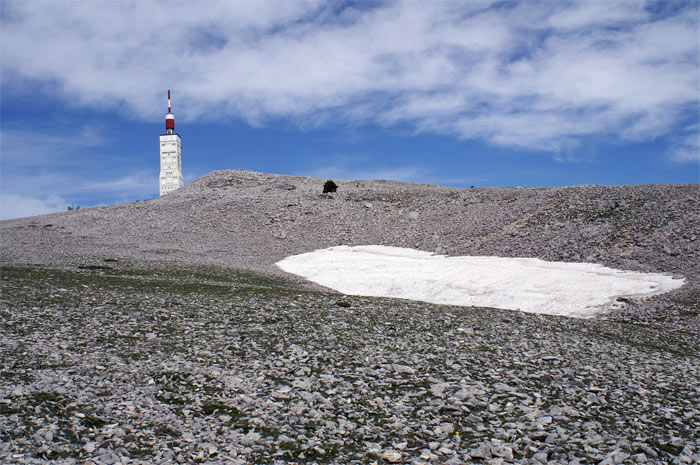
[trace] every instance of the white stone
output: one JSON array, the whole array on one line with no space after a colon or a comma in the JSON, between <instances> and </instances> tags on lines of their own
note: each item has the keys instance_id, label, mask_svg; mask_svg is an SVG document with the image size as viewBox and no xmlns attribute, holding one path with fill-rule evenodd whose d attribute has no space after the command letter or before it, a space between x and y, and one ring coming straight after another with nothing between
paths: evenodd
<instances>
[{"instance_id":1,"label":"white stone","mask_svg":"<svg viewBox=\"0 0 700 465\"><path fill-rule=\"evenodd\" d=\"M395 463L401 460L402 456L403 455L399 452L394 450L388 450L382 454L382 459L386 461L391 463Z\"/></svg>"}]
</instances>

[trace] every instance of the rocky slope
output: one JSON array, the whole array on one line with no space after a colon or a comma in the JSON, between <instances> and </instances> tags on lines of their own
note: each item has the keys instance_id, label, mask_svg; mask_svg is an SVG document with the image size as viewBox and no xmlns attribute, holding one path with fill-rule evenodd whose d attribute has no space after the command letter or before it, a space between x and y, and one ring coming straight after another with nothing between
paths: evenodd
<instances>
[{"instance_id":1,"label":"rocky slope","mask_svg":"<svg viewBox=\"0 0 700 465\"><path fill-rule=\"evenodd\" d=\"M301 290L282 282L218 269L139 269L118 265L111 269L50 270L5 267L0 310L0 463L122 464L181 463L241 464L329 463L334 464L524 463L537 464L697 463L699 459L700 407L700 354L697 335L619 322L582 320L491 309L440 306L402 300L347 297Z\"/></svg>"},{"instance_id":2,"label":"rocky slope","mask_svg":"<svg viewBox=\"0 0 700 465\"><path fill-rule=\"evenodd\" d=\"M670 314L691 320L686 324L697 325L700 278L700 185L586 186L551 188L499 188L465 189L385 181L339 181L336 194L322 195L323 179L274 175L238 170L212 172L175 192L150 201L80 210L0 223L0 248L3 264L35 263L52 265L100 263L106 259L212 265L282 274L273 264L287 256L336 245L393 245L452 255L484 255L532 257L558 261L588 261L622 269L671 273L685 277L689 284L677 292L640 304L631 302L611 317L638 318L664 318Z\"/></svg>"},{"instance_id":3,"label":"rocky slope","mask_svg":"<svg viewBox=\"0 0 700 465\"><path fill-rule=\"evenodd\" d=\"M692 463L700 461L700 370L699 185L588 187L530 189L461 189L380 181L339 181L336 194L321 195L323 180L237 171L212 172L178 191L155 200L0 222L0 463L124 464L169 463L332 463L343 464L514 463L543 464ZM589 261L627 269L684 275L688 283L680 290L641 302L627 301L623 308L601 320L582 320L493 309L442 306L394 299L347 297L319 290L277 269L273 264L285 256L339 244L377 244L409 247L455 255L532 256L550 260Z\"/></svg>"}]
</instances>

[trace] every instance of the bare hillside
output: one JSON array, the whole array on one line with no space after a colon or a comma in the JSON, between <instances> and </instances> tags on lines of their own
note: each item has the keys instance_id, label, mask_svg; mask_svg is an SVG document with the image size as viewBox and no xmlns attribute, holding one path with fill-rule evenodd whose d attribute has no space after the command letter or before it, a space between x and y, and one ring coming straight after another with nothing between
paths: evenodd
<instances>
[{"instance_id":1,"label":"bare hillside","mask_svg":"<svg viewBox=\"0 0 700 465\"><path fill-rule=\"evenodd\" d=\"M178 191L150 201L73 211L0 223L0 235L3 264L37 263L57 266L99 264L104 260L171 262L183 265L212 265L277 274L283 273L272 264L287 256L336 245L388 245L413 248L449 255L486 255L541 258L556 261L585 261L628 270L670 273L685 277L688 284L676 293L645 303L643 308L633 302L616 316L641 318L680 314L693 320L698 312L700 277L700 185L584 186L549 188L488 188L460 189L440 186L384 181L337 181L337 193L322 194L323 179L266 174L240 170L211 172Z\"/></svg>"},{"instance_id":2,"label":"bare hillside","mask_svg":"<svg viewBox=\"0 0 700 465\"><path fill-rule=\"evenodd\" d=\"M154 200L0 222L0 462L24 464L276 464L548 464L700 463L700 332L699 185L465 189L381 181L339 181L336 194L322 195L323 180L239 171L221 171L208 174L180 190ZM687 278L684 288L644 301L623 300L621 309L595 321L486 308L439 305L395 299L344 296L319 289L281 271L273 263L287 256L339 244L375 244L407 247L453 255L531 256L551 260L594 262L625 269L671 273Z\"/></svg>"}]
</instances>

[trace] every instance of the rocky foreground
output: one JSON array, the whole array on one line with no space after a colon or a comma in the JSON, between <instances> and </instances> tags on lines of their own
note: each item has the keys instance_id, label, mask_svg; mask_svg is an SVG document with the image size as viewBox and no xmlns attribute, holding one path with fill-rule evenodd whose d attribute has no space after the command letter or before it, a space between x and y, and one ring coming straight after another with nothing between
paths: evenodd
<instances>
[{"instance_id":1,"label":"rocky foreground","mask_svg":"<svg viewBox=\"0 0 700 465\"><path fill-rule=\"evenodd\" d=\"M339 182L336 194L321 195L322 180L237 171L213 172L178 191L155 200L0 222L2 290L0 297L0 463L596 463L697 463L700 459L700 250L700 186L591 186L539 189L464 189L375 181ZM618 309L595 320L579 320L494 309L441 306L400 300L352 297L326 292L283 273L273 264L285 256L340 244L376 244L408 247L454 255L533 256L549 260L588 261L625 269L671 273L687 279L682 289L644 301L622 300Z\"/></svg>"},{"instance_id":2,"label":"rocky foreground","mask_svg":"<svg viewBox=\"0 0 700 465\"><path fill-rule=\"evenodd\" d=\"M395 463L696 463L700 458L700 368L697 336L620 322L579 320L492 309L439 306L400 300L347 297L292 288L289 284L231 272L140 269L120 265L110 269L61 271L10 267L3 269L0 398L0 459L6 463Z\"/></svg>"}]
</instances>

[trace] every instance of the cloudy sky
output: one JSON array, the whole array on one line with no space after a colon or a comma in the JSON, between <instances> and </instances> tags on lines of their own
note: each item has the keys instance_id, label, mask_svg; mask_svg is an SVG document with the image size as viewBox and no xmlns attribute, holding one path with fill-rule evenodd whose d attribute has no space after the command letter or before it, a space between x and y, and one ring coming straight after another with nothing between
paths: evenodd
<instances>
[{"instance_id":1,"label":"cloudy sky","mask_svg":"<svg viewBox=\"0 0 700 465\"><path fill-rule=\"evenodd\" d=\"M158 192L158 135L164 130L167 90L172 88L176 130L183 138L183 164L186 183L212 170L233 168L340 179L389 179L463 186L531 186L700 182L700 126L699 1L476 2L472 1L341 2L263 1L135 2L3 0L1 18L1 169L2 219L65 210L68 205L89 206L154 198Z\"/></svg>"}]
</instances>

